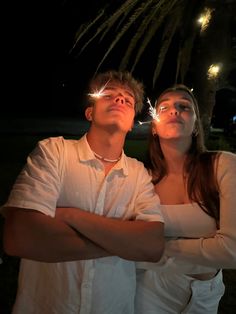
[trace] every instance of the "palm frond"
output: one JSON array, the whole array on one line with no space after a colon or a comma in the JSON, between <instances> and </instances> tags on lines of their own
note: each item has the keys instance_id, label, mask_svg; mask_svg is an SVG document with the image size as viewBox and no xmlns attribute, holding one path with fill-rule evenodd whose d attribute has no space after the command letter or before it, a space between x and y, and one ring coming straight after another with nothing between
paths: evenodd
<instances>
[{"instance_id":1,"label":"palm frond","mask_svg":"<svg viewBox=\"0 0 236 314\"><path fill-rule=\"evenodd\" d=\"M138 28L129 45L125 55L124 56L121 61L120 67L121 69L125 69L126 68L132 53L136 47L138 42L142 37L146 38L147 37L143 35L148 32L147 31L147 30L150 24L153 24L153 21L159 10L165 1L163 0L164 1L159 1L159 3L154 5L155 6L148 7L145 9L149 9L148 15L144 16L143 20L141 24ZM148 34L148 42L149 42L155 33L156 27L153 32L149 30L153 30L153 29L152 25L149 29ZM154 3L152 1L146 4L149 6ZM139 51L140 51L143 44L143 41L141 46L140 44ZM157 22L153 25L157 26ZM160 23L158 23L159 27Z\"/></svg>"},{"instance_id":2,"label":"palm frond","mask_svg":"<svg viewBox=\"0 0 236 314\"><path fill-rule=\"evenodd\" d=\"M103 16L103 21L101 22L100 23L93 36L90 37L81 48L78 54L81 54L94 39L99 35L101 35L100 41L112 27L120 17L127 15L133 7L139 0L128 0L118 9L108 18L104 17L105 9L104 7L93 20L84 25L77 31L75 39L75 42L71 50L71 51L76 48L83 37L88 34L88 33Z\"/></svg>"},{"instance_id":3,"label":"palm frond","mask_svg":"<svg viewBox=\"0 0 236 314\"><path fill-rule=\"evenodd\" d=\"M129 19L127 23L123 26L121 30L117 35L115 39L110 45L102 59L97 67L96 72L100 68L104 61L113 49L115 46L123 36L128 30L135 21L140 17L143 12L143 7L141 6L142 7L138 7Z\"/></svg>"},{"instance_id":4,"label":"palm frond","mask_svg":"<svg viewBox=\"0 0 236 314\"><path fill-rule=\"evenodd\" d=\"M176 31L176 30L180 23L182 16L181 6L181 2L178 2L178 4L176 8L174 13L175 15L175 19L173 19L171 15L167 24L165 28L165 30L163 34L163 39L161 48L157 59L157 63L154 71L153 80L153 88L159 75L167 52L173 37Z\"/></svg>"},{"instance_id":5,"label":"palm frond","mask_svg":"<svg viewBox=\"0 0 236 314\"><path fill-rule=\"evenodd\" d=\"M161 1L158 3L154 9L155 13L155 19L153 19L153 21L152 25L148 31L142 42L142 44L139 49L136 55L131 71L133 71L135 68L142 55L146 49L147 46L156 33L159 27L162 25L163 21L172 8L178 1L179 0L174 0L176 1L170 1L168 6L166 2L164 7L162 7L163 3L165 2L164 0L162 4Z\"/></svg>"},{"instance_id":6,"label":"palm frond","mask_svg":"<svg viewBox=\"0 0 236 314\"><path fill-rule=\"evenodd\" d=\"M105 36L111 29L118 19L120 19L120 21L117 26L117 29L119 29L124 22L125 24L125 20L130 13L134 8L139 0L127 0L122 6L115 11L113 15L109 18L107 22L107 26L100 40L102 40Z\"/></svg>"},{"instance_id":7,"label":"palm frond","mask_svg":"<svg viewBox=\"0 0 236 314\"><path fill-rule=\"evenodd\" d=\"M162 68L167 52L176 33L180 32L180 44L177 58L176 81L179 76L182 81L186 74L190 62L191 50L195 39L190 36L186 35L188 29L189 19L188 12L196 7L198 0L194 0L192 4L185 0L125 0L109 17L104 7L92 21L82 26L76 34L75 42L71 50L75 49L83 40L83 44L79 51L79 55L87 48L89 44L97 38L101 42L108 34L113 32L115 36L114 40L111 40L109 45L96 68L96 73L101 66L122 38L127 34L131 27L136 28L124 54L120 62L119 68L123 70L127 68L132 56L134 56L131 63L132 67L130 72L133 72L148 46L157 33L160 27L162 27L163 36L157 48L157 57L156 65L153 76L153 86L154 86ZM90 37L85 42L86 35ZM182 20L182 14L184 14L184 20ZM187 37L187 41L182 39Z\"/></svg>"},{"instance_id":8,"label":"palm frond","mask_svg":"<svg viewBox=\"0 0 236 314\"><path fill-rule=\"evenodd\" d=\"M78 44L82 37L86 35L89 31L97 22L104 14L104 10L101 10L98 14L93 21L86 24L82 25L76 33L75 37L75 41L70 51L70 54ZM89 41L90 42L99 34L98 30L101 28L99 28L95 34ZM80 50L84 50L85 49L85 45L84 47Z\"/></svg>"}]
</instances>

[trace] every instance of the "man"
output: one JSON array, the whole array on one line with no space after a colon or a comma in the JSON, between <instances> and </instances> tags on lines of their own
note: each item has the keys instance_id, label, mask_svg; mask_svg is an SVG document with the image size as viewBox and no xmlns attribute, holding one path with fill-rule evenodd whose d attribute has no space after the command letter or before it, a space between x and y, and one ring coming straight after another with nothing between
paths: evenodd
<instances>
[{"instance_id":1,"label":"man","mask_svg":"<svg viewBox=\"0 0 236 314\"><path fill-rule=\"evenodd\" d=\"M132 128L135 114L143 99L143 86L127 72L110 71L98 75L90 83L88 98L89 102L84 114L91 123L88 133L78 140L66 140L62 137L50 138L41 141L27 159L27 163L17 179L8 200L3 209L6 219L4 235L4 246L7 254L21 257L18 291L13 313L26 314L70 314L74 313L109 314L133 313L136 278L134 261L158 261L162 254L164 245L163 230L163 221L158 208L159 200L155 193L150 177L141 162L124 155L123 148L126 135Z\"/></svg>"}]
</instances>

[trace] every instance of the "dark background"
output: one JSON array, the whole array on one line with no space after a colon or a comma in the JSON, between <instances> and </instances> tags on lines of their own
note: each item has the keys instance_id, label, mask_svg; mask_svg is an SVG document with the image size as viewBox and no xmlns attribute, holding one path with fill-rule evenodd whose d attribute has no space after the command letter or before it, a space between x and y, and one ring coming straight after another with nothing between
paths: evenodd
<instances>
[{"instance_id":1,"label":"dark background","mask_svg":"<svg viewBox=\"0 0 236 314\"><path fill-rule=\"evenodd\" d=\"M76 32L80 25L92 20L102 7L108 6L110 11L122 1L112 0L112 5L103 0L95 1L59 0L54 3L15 3L13 11L11 3L6 11L9 27L7 31L7 53L10 57L6 69L6 95L2 111L4 116L20 118L25 117L56 117L60 118L67 117L79 118L83 117L83 102L84 92L89 80L95 72L97 66L107 47L107 43L113 39L111 33L103 43L95 40L78 58L74 49L70 54ZM146 88L146 95L151 99L155 97L156 91L152 89L152 76L154 60L152 45L156 45L161 38L161 32L145 53L140 63L134 73L135 77L143 81ZM164 70L161 74L158 83L159 90L173 83L176 66L176 57L172 58L176 49L174 41L165 60ZM130 38L126 37L114 50L100 70L118 69L120 58L124 52ZM226 103L235 97L235 92L221 91L221 95L216 97L216 108L214 119L219 125L220 106L223 98ZM236 75L234 70L231 75L231 79L236 89Z\"/></svg>"},{"instance_id":2,"label":"dark background","mask_svg":"<svg viewBox=\"0 0 236 314\"><path fill-rule=\"evenodd\" d=\"M4 32L6 35L6 49L7 63L5 64L6 74L6 85L3 91L5 95L4 105L2 108L2 114L13 117L63 117L63 116L74 117L77 113L80 117L82 111L81 107L84 90L87 86L88 81L94 73L99 56L99 51L103 53L103 47L99 45L92 46L87 52L77 59L72 55L69 52L73 45L75 33L80 24L84 23L94 17L100 6L103 6L106 1L101 0L97 1L85 1L71 0L63 1L59 0L53 3L49 0L48 3L30 3L26 2L16 3L10 3L5 9L7 24ZM115 62L109 66L116 67Z\"/></svg>"}]
</instances>

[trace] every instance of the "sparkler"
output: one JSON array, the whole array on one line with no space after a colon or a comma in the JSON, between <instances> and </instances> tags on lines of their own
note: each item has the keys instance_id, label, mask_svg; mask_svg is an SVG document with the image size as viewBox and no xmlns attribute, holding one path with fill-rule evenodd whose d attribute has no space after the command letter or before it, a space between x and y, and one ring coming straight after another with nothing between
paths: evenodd
<instances>
[{"instance_id":1,"label":"sparkler","mask_svg":"<svg viewBox=\"0 0 236 314\"><path fill-rule=\"evenodd\" d=\"M108 80L105 85L100 88L100 90L96 90L92 93L88 93L89 96L95 98L99 98L107 94L104 93L104 91L106 87L109 82L109 80Z\"/></svg>"},{"instance_id":2,"label":"sparkler","mask_svg":"<svg viewBox=\"0 0 236 314\"><path fill-rule=\"evenodd\" d=\"M152 120L150 121L138 121L138 122L140 125L145 124L150 124L152 121L153 120L159 121L159 114L157 114L155 106L152 106L151 102L149 98L147 98L147 102L149 106L148 113L150 117L151 115Z\"/></svg>"},{"instance_id":3,"label":"sparkler","mask_svg":"<svg viewBox=\"0 0 236 314\"><path fill-rule=\"evenodd\" d=\"M138 121L139 125L148 124L152 123L150 122L152 121Z\"/></svg>"},{"instance_id":4,"label":"sparkler","mask_svg":"<svg viewBox=\"0 0 236 314\"><path fill-rule=\"evenodd\" d=\"M157 114L155 106L152 106L151 102L150 101L148 97L147 100L147 101L149 105L149 110L148 112L151 117L156 120L159 121L159 114Z\"/></svg>"}]
</instances>

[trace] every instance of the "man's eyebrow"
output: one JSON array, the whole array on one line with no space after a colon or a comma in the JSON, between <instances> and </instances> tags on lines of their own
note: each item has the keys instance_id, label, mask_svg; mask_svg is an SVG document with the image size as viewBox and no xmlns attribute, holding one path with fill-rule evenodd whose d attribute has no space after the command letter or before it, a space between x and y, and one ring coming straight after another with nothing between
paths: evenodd
<instances>
[{"instance_id":1,"label":"man's eyebrow","mask_svg":"<svg viewBox=\"0 0 236 314\"><path fill-rule=\"evenodd\" d=\"M133 98L135 98L134 94L131 93L133 92L131 92L127 89L122 88L124 92L124 93ZM116 87L108 86L104 89L104 93L105 92L110 90L113 91L117 89Z\"/></svg>"}]
</instances>

